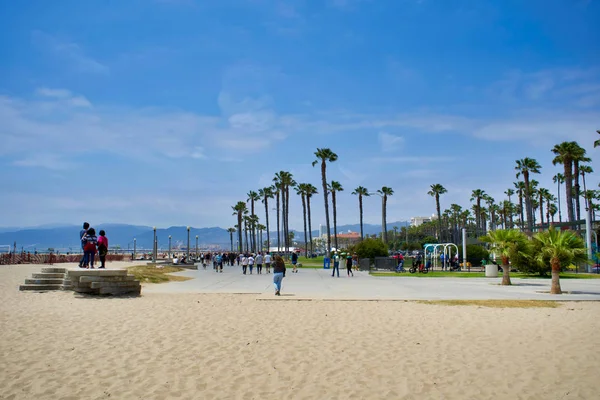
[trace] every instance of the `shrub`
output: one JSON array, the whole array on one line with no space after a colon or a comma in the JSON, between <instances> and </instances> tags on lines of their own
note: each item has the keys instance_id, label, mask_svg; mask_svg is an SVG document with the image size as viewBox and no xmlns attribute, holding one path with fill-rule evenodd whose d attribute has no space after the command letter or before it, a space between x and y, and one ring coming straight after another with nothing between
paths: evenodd
<instances>
[{"instance_id":1,"label":"shrub","mask_svg":"<svg viewBox=\"0 0 600 400\"><path fill-rule=\"evenodd\" d=\"M379 239L365 238L364 240L349 248L349 252L356 252L359 258L368 258L372 260L376 257L383 257L388 256L388 251L385 244Z\"/></svg>"},{"instance_id":2,"label":"shrub","mask_svg":"<svg viewBox=\"0 0 600 400\"><path fill-rule=\"evenodd\" d=\"M489 252L483 246L474 244L469 244L466 246L467 254L467 262L470 262L472 266L477 266L481 265L481 260L488 260L489 256ZM463 256L462 251L462 247L459 247L459 253L462 258Z\"/></svg>"}]
</instances>

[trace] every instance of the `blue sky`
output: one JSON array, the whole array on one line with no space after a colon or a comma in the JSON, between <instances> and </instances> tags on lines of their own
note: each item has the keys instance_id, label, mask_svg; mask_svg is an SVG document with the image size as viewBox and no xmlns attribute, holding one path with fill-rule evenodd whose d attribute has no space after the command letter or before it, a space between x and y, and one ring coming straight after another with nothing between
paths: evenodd
<instances>
[{"instance_id":1,"label":"blue sky","mask_svg":"<svg viewBox=\"0 0 600 400\"><path fill-rule=\"evenodd\" d=\"M176 0L64 1L26 0L0 3L0 163L3 189L0 193L0 226L32 226L51 223L112 222L152 225L233 226L231 207L249 192L268 185L277 170L291 171L298 182L309 182L320 188L320 170L311 166L316 147L330 147L340 158L328 167L329 179L339 180L346 190L339 196L338 224L358 223L358 200L350 194L359 184L373 190L390 185L396 193L388 203L388 222L434 213L434 200L426 194L431 184L442 183L449 191L441 200L443 209L455 202L468 207L471 190L481 188L500 201L515 179L515 159L534 157L542 164L541 186L555 189L550 178L561 169L551 165L553 144L576 139L595 159L598 149L591 148L600 126L600 26L600 0L289 0ZM365 200L365 222L380 223L380 199L375 197ZM302 228L301 203L293 198L290 227ZM322 196L314 199L313 226L324 223ZM597 187L597 176L591 176L589 185Z\"/></svg>"}]
</instances>

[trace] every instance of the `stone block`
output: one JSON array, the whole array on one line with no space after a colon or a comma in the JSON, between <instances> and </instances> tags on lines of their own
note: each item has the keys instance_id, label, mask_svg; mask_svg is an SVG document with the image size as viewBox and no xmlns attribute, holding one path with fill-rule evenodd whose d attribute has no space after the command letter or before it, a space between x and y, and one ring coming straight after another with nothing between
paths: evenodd
<instances>
[{"instance_id":1,"label":"stone block","mask_svg":"<svg viewBox=\"0 0 600 400\"><path fill-rule=\"evenodd\" d=\"M22 291L45 291L60 290L61 285L43 284L25 284L19 286L19 290Z\"/></svg>"},{"instance_id":2,"label":"stone block","mask_svg":"<svg viewBox=\"0 0 600 400\"><path fill-rule=\"evenodd\" d=\"M136 295L134 296L140 295L141 291L141 287L135 288L137 289L119 288L110 287L108 288L103 288L99 289L99 294L104 295L129 295L131 296Z\"/></svg>"},{"instance_id":3,"label":"stone block","mask_svg":"<svg viewBox=\"0 0 600 400\"><path fill-rule=\"evenodd\" d=\"M58 278L62 278L64 277L64 273L33 273L31 278L38 279Z\"/></svg>"},{"instance_id":4,"label":"stone block","mask_svg":"<svg viewBox=\"0 0 600 400\"><path fill-rule=\"evenodd\" d=\"M63 279L61 278L59 279L25 279L25 284L61 284L63 283Z\"/></svg>"},{"instance_id":5,"label":"stone block","mask_svg":"<svg viewBox=\"0 0 600 400\"><path fill-rule=\"evenodd\" d=\"M65 273L67 270L65 268L49 267L45 267L41 269L43 273Z\"/></svg>"},{"instance_id":6,"label":"stone block","mask_svg":"<svg viewBox=\"0 0 600 400\"><path fill-rule=\"evenodd\" d=\"M113 282L132 281L136 279L133 275L129 275L123 276L124 275L114 276L91 276L85 275L87 276L81 276L79 280L79 282Z\"/></svg>"}]
</instances>

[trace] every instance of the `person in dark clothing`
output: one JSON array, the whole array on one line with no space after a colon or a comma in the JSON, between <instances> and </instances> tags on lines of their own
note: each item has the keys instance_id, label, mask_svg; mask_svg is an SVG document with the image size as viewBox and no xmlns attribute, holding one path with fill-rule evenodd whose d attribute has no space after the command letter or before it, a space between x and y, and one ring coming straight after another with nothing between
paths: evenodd
<instances>
[{"instance_id":1,"label":"person in dark clothing","mask_svg":"<svg viewBox=\"0 0 600 400\"><path fill-rule=\"evenodd\" d=\"M85 267L84 261L85 257L85 254L83 250L84 245L82 240L85 235L86 235L87 231L89 228L89 224L88 222L84 222L83 224L83 228L84 229L80 230L79 237L79 241L81 242L82 252L82 257L80 260L79 265L80 269Z\"/></svg>"},{"instance_id":2,"label":"person in dark clothing","mask_svg":"<svg viewBox=\"0 0 600 400\"><path fill-rule=\"evenodd\" d=\"M291 256L291 260L293 267L292 273L296 273L299 271L297 270L298 254L295 252L293 252Z\"/></svg>"},{"instance_id":3,"label":"person in dark clothing","mask_svg":"<svg viewBox=\"0 0 600 400\"><path fill-rule=\"evenodd\" d=\"M281 288L282 284L282 281L285 276L286 268L283 259L280 255L276 255L274 259L275 259L275 264L273 270L274 274L273 277L273 281L275 289L275 295L280 295Z\"/></svg>"},{"instance_id":4,"label":"person in dark clothing","mask_svg":"<svg viewBox=\"0 0 600 400\"><path fill-rule=\"evenodd\" d=\"M346 258L346 263L347 273L348 277L353 276L352 267L352 255L348 254Z\"/></svg>"},{"instance_id":5,"label":"person in dark clothing","mask_svg":"<svg viewBox=\"0 0 600 400\"><path fill-rule=\"evenodd\" d=\"M105 268L105 264L106 256L108 252L108 239L106 238L106 234L104 230L100 230L99 232L98 245L98 252L101 263L100 269L104 269Z\"/></svg>"},{"instance_id":6,"label":"person in dark clothing","mask_svg":"<svg viewBox=\"0 0 600 400\"><path fill-rule=\"evenodd\" d=\"M82 240L83 247L84 251L84 263L87 268L94 268L94 260L95 254L97 250L96 246L97 244L97 240L96 233L94 228L89 228L86 233Z\"/></svg>"}]
</instances>

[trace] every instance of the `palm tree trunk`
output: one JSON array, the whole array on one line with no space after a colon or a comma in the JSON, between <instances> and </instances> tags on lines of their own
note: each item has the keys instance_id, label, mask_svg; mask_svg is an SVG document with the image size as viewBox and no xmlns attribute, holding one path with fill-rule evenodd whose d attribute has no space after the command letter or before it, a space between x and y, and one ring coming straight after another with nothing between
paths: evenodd
<instances>
[{"instance_id":1,"label":"palm tree trunk","mask_svg":"<svg viewBox=\"0 0 600 400\"><path fill-rule=\"evenodd\" d=\"M233 232L230 231L230 244L231 252L233 252Z\"/></svg>"},{"instance_id":2,"label":"palm tree trunk","mask_svg":"<svg viewBox=\"0 0 600 400\"><path fill-rule=\"evenodd\" d=\"M382 240L384 244L387 244L387 227L386 223L387 215L386 217L387 196L383 194L382 201Z\"/></svg>"},{"instance_id":3,"label":"palm tree trunk","mask_svg":"<svg viewBox=\"0 0 600 400\"><path fill-rule=\"evenodd\" d=\"M530 188L529 175L528 171L523 172L525 187L525 203L527 216L527 220L528 234L531 236L533 232L533 216L531 200L531 192Z\"/></svg>"},{"instance_id":4,"label":"palm tree trunk","mask_svg":"<svg viewBox=\"0 0 600 400\"><path fill-rule=\"evenodd\" d=\"M579 173L579 162L575 160L574 165L574 171L573 173L575 186L574 184L575 195L576 211L577 220L581 220L580 196Z\"/></svg>"},{"instance_id":5,"label":"palm tree trunk","mask_svg":"<svg viewBox=\"0 0 600 400\"><path fill-rule=\"evenodd\" d=\"M265 213L267 240L267 252L268 252L271 245L270 242L269 223L268 203L268 198L266 195L264 199L265 205Z\"/></svg>"},{"instance_id":6,"label":"palm tree trunk","mask_svg":"<svg viewBox=\"0 0 600 400\"><path fill-rule=\"evenodd\" d=\"M438 242L442 243L442 229L441 212L439 199L439 195L437 192L435 197L436 201L436 207L438 219Z\"/></svg>"},{"instance_id":7,"label":"palm tree trunk","mask_svg":"<svg viewBox=\"0 0 600 400\"><path fill-rule=\"evenodd\" d=\"M311 257L314 252L313 245L312 235L311 216L310 200L310 196L307 196L307 204L308 222L309 236L311 253Z\"/></svg>"},{"instance_id":8,"label":"palm tree trunk","mask_svg":"<svg viewBox=\"0 0 600 400\"><path fill-rule=\"evenodd\" d=\"M510 272L510 268L509 261L508 257L502 257L502 262L503 276L501 285L511 285Z\"/></svg>"},{"instance_id":9,"label":"palm tree trunk","mask_svg":"<svg viewBox=\"0 0 600 400\"><path fill-rule=\"evenodd\" d=\"M289 187L290 186L286 185L286 219L285 217L286 223L286 253L289 253L290 246L289 229Z\"/></svg>"},{"instance_id":10,"label":"palm tree trunk","mask_svg":"<svg viewBox=\"0 0 600 400\"><path fill-rule=\"evenodd\" d=\"M329 214L328 195L326 176L326 162L323 158L321 165L322 184L324 200L325 213L326 221L327 237L327 241L326 258L330 258L331 245L330 224Z\"/></svg>"},{"instance_id":11,"label":"palm tree trunk","mask_svg":"<svg viewBox=\"0 0 600 400\"><path fill-rule=\"evenodd\" d=\"M360 222L360 226L361 242L364 238L363 229L363 203L362 194L359 194L359 208Z\"/></svg>"},{"instance_id":12,"label":"palm tree trunk","mask_svg":"<svg viewBox=\"0 0 600 400\"><path fill-rule=\"evenodd\" d=\"M568 217L568 222L573 222L574 218L572 194L572 185L573 181L572 170L572 162L567 161L564 165L565 188L566 196L566 201Z\"/></svg>"},{"instance_id":13,"label":"palm tree trunk","mask_svg":"<svg viewBox=\"0 0 600 400\"><path fill-rule=\"evenodd\" d=\"M340 250L339 249L338 245L337 232L337 220L336 199L336 192L332 190L332 199L333 213L334 233L334 240L336 251Z\"/></svg>"},{"instance_id":14,"label":"palm tree trunk","mask_svg":"<svg viewBox=\"0 0 600 400\"><path fill-rule=\"evenodd\" d=\"M542 225L544 224L543 215L543 209L544 211L543 204L543 198L541 194L540 195L539 199L540 207L540 224Z\"/></svg>"},{"instance_id":15,"label":"palm tree trunk","mask_svg":"<svg viewBox=\"0 0 600 400\"><path fill-rule=\"evenodd\" d=\"M243 247L243 242L242 238L243 238L242 234L243 228L242 219L242 215L241 211L238 211L238 242L239 240L238 246L238 250L241 254Z\"/></svg>"},{"instance_id":16,"label":"palm tree trunk","mask_svg":"<svg viewBox=\"0 0 600 400\"><path fill-rule=\"evenodd\" d=\"M276 201L277 223L277 243L278 253L280 250L280 189L276 194Z\"/></svg>"},{"instance_id":17,"label":"palm tree trunk","mask_svg":"<svg viewBox=\"0 0 600 400\"><path fill-rule=\"evenodd\" d=\"M562 294L559 278L560 268L560 261L557 257L553 257L551 260L552 273L551 294Z\"/></svg>"},{"instance_id":18,"label":"palm tree trunk","mask_svg":"<svg viewBox=\"0 0 600 400\"><path fill-rule=\"evenodd\" d=\"M246 248L246 252L249 252L249 248L248 233L248 228L246 220L244 223L245 240Z\"/></svg>"},{"instance_id":19,"label":"palm tree trunk","mask_svg":"<svg viewBox=\"0 0 600 400\"><path fill-rule=\"evenodd\" d=\"M286 205L285 196L286 196L285 191L285 185L282 184L281 187L281 221L282 227L281 227L283 243L281 247L284 253L285 253L286 238L285 219L285 214L286 216L285 209Z\"/></svg>"},{"instance_id":20,"label":"palm tree trunk","mask_svg":"<svg viewBox=\"0 0 600 400\"><path fill-rule=\"evenodd\" d=\"M307 215L306 202L305 195L301 193L303 212L304 231L305 247L305 257L309 258L308 257L308 252L307 231Z\"/></svg>"},{"instance_id":21,"label":"palm tree trunk","mask_svg":"<svg viewBox=\"0 0 600 400\"><path fill-rule=\"evenodd\" d=\"M561 180L557 179L558 189L558 208L559 222L562 222L561 203L560 190L560 181Z\"/></svg>"}]
</instances>

